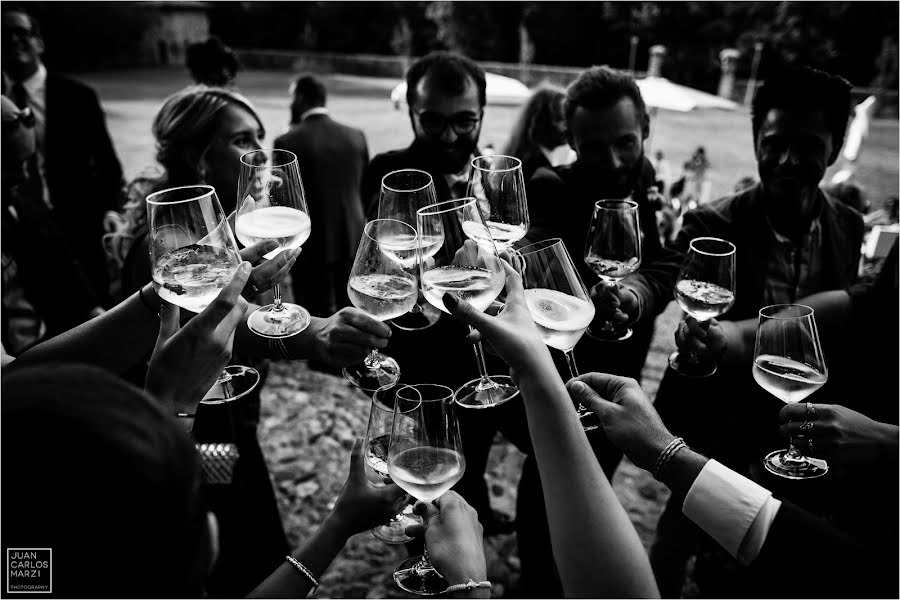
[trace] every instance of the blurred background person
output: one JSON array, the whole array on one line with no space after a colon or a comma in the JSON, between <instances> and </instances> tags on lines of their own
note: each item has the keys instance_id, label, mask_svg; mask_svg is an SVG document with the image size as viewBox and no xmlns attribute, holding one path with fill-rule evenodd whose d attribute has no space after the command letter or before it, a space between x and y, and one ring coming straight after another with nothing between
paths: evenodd
<instances>
[{"instance_id":1,"label":"blurred background person","mask_svg":"<svg viewBox=\"0 0 900 600\"><path fill-rule=\"evenodd\" d=\"M529 181L534 172L541 167L552 167L573 162L576 158L565 137L565 116L562 108L566 90L544 82L534 92L522 108L514 124L503 154L519 158L522 162L524 181Z\"/></svg>"},{"instance_id":2,"label":"blurred background person","mask_svg":"<svg viewBox=\"0 0 900 600\"><path fill-rule=\"evenodd\" d=\"M311 220L316 224L292 272L294 298L314 315L327 316L350 303L346 292L347 282L365 222L360 194L363 173L369 162L368 146L363 131L334 121L325 105L327 93L324 84L314 76L306 74L297 78L292 85L291 126L289 131L275 140L274 148L285 149L297 155Z\"/></svg>"},{"instance_id":3,"label":"blurred background person","mask_svg":"<svg viewBox=\"0 0 900 600\"><path fill-rule=\"evenodd\" d=\"M91 283L94 292L105 308L112 305L109 294L109 279L101 240L105 212L120 207L122 169L106 127L105 117L95 92L84 84L46 69L41 59L45 47L37 21L23 11L5 11L2 15L2 46L3 92L20 108L30 108L35 118L36 153L29 163L29 169L43 186L42 195ZM76 183L81 193L75 194Z\"/></svg>"},{"instance_id":4,"label":"blurred background person","mask_svg":"<svg viewBox=\"0 0 900 600\"><path fill-rule=\"evenodd\" d=\"M233 85L239 68L237 56L231 48L227 46L218 38L214 36L205 41L189 45L186 52L186 65L192 77L197 84L226 87Z\"/></svg>"},{"instance_id":5,"label":"blurred background person","mask_svg":"<svg viewBox=\"0 0 900 600\"><path fill-rule=\"evenodd\" d=\"M47 337L56 335L74 327L103 311L87 277L41 198L41 184L29 173L28 164L33 159L36 147L34 115L30 108L19 108L5 96L0 96L2 112L2 193L0 200L2 204L2 237L2 328L0 338L6 351L15 356Z\"/></svg>"}]
</instances>

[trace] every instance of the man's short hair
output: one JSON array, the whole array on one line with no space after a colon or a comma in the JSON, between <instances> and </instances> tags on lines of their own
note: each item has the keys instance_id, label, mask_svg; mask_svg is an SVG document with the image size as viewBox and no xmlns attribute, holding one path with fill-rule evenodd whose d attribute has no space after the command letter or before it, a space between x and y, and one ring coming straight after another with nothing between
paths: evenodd
<instances>
[{"instance_id":1,"label":"man's short hair","mask_svg":"<svg viewBox=\"0 0 900 600\"><path fill-rule=\"evenodd\" d=\"M428 54L411 65L406 74L406 81L407 85L406 98L408 106L412 107L417 97L417 87L419 83L427 74L439 91L449 96L459 96L465 92L470 79L475 82L478 93L479 104L483 108L486 103L486 85L485 74L482 68L469 58L459 54L442 51L436 51Z\"/></svg>"},{"instance_id":2,"label":"man's short hair","mask_svg":"<svg viewBox=\"0 0 900 600\"><path fill-rule=\"evenodd\" d=\"M605 109L611 107L624 98L630 98L635 105L641 125L643 137L647 137L649 133L649 118L644 101L634 78L624 72L603 66L595 66L585 70L567 87L564 105L564 111L567 126L571 126L571 120L578 106L588 110Z\"/></svg>"},{"instance_id":3,"label":"man's short hair","mask_svg":"<svg viewBox=\"0 0 900 600\"><path fill-rule=\"evenodd\" d=\"M851 109L851 84L841 77L806 66L792 67L785 66L779 68L765 79L764 84L756 91L751 108L753 138L756 142L760 128L772 108L791 108L809 110L821 109L825 112L827 124L832 136L833 146L830 162L836 158L843 145Z\"/></svg>"},{"instance_id":4,"label":"man's short hair","mask_svg":"<svg viewBox=\"0 0 900 600\"><path fill-rule=\"evenodd\" d=\"M318 79L310 74L305 74L298 77L295 81L292 88L294 97L302 96L306 104L313 106L325 106L327 95L325 85Z\"/></svg>"},{"instance_id":5,"label":"man's short hair","mask_svg":"<svg viewBox=\"0 0 900 600\"><path fill-rule=\"evenodd\" d=\"M40 25L39 21L30 13L22 8L8 8L2 11L2 15L13 14L20 14L24 16L28 19L33 36L38 38L42 37Z\"/></svg>"}]
</instances>

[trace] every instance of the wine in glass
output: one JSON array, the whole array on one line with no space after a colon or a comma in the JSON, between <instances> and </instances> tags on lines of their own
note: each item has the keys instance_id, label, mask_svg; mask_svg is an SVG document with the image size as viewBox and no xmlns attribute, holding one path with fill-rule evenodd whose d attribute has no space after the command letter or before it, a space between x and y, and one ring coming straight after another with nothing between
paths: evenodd
<instances>
[{"instance_id":1,"label":"wine in glass","mask_svg":"<svg viewBox=\"0 0 900 600\"><path fill-rule=\"evenodd\" d=\"M424 171L413 169L403 169L386 174L382 179L381 192L379 202L378 219L395 219L416 228L416 211L420 208L436 203L436 193L431 175ZM430 327L436 323L442 313L420 296L411 310L405 314L390 321L391 325L402 330L418 330ZM398 255L402 255L415 264L418 240L407 235L398 237L390 242L396 247ZM423 240L423 252L429 257L434 255L443 243L443 230L431 232L429 239ZM385 239L384 244L390 243Z\"/></svg>"},{"instance_id":2,"label":"wine in glass","mask_svg":"<svg viewBox=\"0 0 900 600\"><path fill-rule=\"evenodd\" d=\"M149 226L149 250L154 288L161 299L198 314L211 303L230 280L241 262L237 244L214 189L207 185L194 185L161 190L146 197ZM215 404L233 401L252 391L259 382L259 373L254 369L238 365L228 365L203 400L204 404Z\"/></svg>"},{"instance_id":3,"label":"wine in glass","mask_svg":"<svg viewBox=\"0 0 900 600\"><path fill-rule=\"evenodd\" d=\"M449 387L433 384L403 385L396 393L387 465L389 474L393 481L417 500L429 503L441 496L460 480L464 473L466 464L462 449L460 433L454 410L454 392ZM394 573L394 579L403 590L418 595L434 595L443 592L449 585L430 562L426 548L422 556L410 557L399 565Z\"/></svg>"},{"instance_id":4,"label":"wine in glass","mask_svg":"<svg viewBox=\"0 0 900 600\"><path fill-rule=\"evenodd\" d=\"M688 254L677 278L674 295L677 302L686 313L697 320L702 327L707 327L710 319L718 317L725 313L733 306L735 299L735 246L726 240L712 237L701 237L693 239L690 243ZM713 362L704 362L692 351L681 352L677 351L668 356L669 366L679 373L689 377L709 377L717 371L717 365Z\"/></svg>"},{"instance_id":5,"label":"wine in glass","mask_svg":"<svg viewBox=\"0 0 900 600\"><path fill-rule=\"evenodd\" d=\"M241 158L241 169L238 187L238 208L235 224L236 237L247 247L264 240L275 240L279 247L265 255L269 260L282 251L300 247L310 236L311 224L296 155L286 150L261 149L246 153ZM248 326L255 333L266 338L281 338L293 336L301 332L309 325L310 315L305 309L294 304L282 302L279 284L274 285L274 303L260 308L253 312L248 319Z\"/></svg>"},{"instance_id":6,"label":"wine in glass","mask_svg":"<svg viewBox=\"0 0 900 600\"><path fill-rule=\"evenodd\" d=\"M472 160L467 189L467 196L475 197L484 222L467 221L463 223L463 231L468 238L480 244L493 245L499 251L507 250L526 235L530 224L521 160L512 156L498 155L478 156Z\"/></svg>"},{"instance_id":7,"label":"wine in glass","mask_svg":"<svg viewBox=\"0 0 900 600\"><path fill-rule=\"evenodd\" d=\"M526 305L546 345L561 351L565 354L571 378L579 375L574 356L574 348L594 318L595 308L586 289L562 240L557 237L532 244L518 250L518 256L523 282ZM579 405L578 413L585 430L596 429L600 424L593 412Z\"/></svg>"},{"instance_id":8,"label":"wine in glass","mask_svg":"<svg viewBox=\"0 0 900 600\"><path fill-rule=\"evenodd\" d=\"M828 374L812 308L804 305L781 304L764 307L760 310L752 371L754 379L762 388L787 404L801 402L827 382ZM791 479L808 479L823 476L828 470L828 464L823 460L806 458L795 446L791 437L789 449L772 452L764 458L764 467L775 475Z\"/></svg>"},{"instance_id":9,"label":"wine in glass","mask_svg":"<svg viewBox=\"0 0 900 600\"><path fill-rule=\"evenodd\" d=\"M468 222L483 228L485 226L474 197L469 197L442 202L420 209L417 214L418 230L421 240L440 228L444 231L444 244L434 256L426 258L424 251L419 253L420 284L427 301L444 312L449 312L443 302L443 295L449 292L468 302L477 310L484 312L500 294L505 284L505 269L493 243L477 243L464 237L463 232ZM508 376L488 376L482 347L480 342L474 345L480 378L468 382L456 391L456 402L465 408L486 408L504 403L518 395L519 391Z\"/></svg>"},{"instance_id":10,"label":"wine in glass","mask_svg":"<svg viewBox=\"0 0 900 600\"><path fill-rule=\"evenodd\" d=\"M617 284L623 279L637 270L641 263L641 233L637 203L627 199L622 200L600 200L596 202L589 229L584 260L588 267L604 282ZM621 341L629 338L633 333L632 328L617 329L612 323L607 321L598 329L588 329L588 336L603 341Z\"/></svg>"},{"instance_id":11,"label":"wine in glass","mask_svg":"<svg viewBox=\"0 0 900 600\"><path fill-rule=\"evenodd\" d=\"M410 239L416 244L417 236L415 230L406 223L390 219L377 219L366 224L351 271L347 287L348 295L352 304L373 318L382 321L395 318L406 313L414 306L418 293L416 274L415 248L410 258L407 250L398 248L395 241L399 239ZM381 354L377 349L373 349L362 363L344 368L343 372L348 381L364 390L373 392L383 387L394 385L400 378L400 368L395 359Z\"/></svg>"},{"instance_id":12,"label":"wine in glass","mask_svg":"<svg viewBox=\"0 0 900 600\"><path fill-rule=\"evenodd\" d=\"M365 440L365 456L366 464L376 477L369 477L370 484L376 487L384 487L384 478L389 477L387 464L394 408L398 387L393 386L379 389L373 394L369 419ZM388 544L402 544L413 540L405 532L405 527L419 522L419 518L411 513L412 506L408 503L405 509L394 516L387 523L371 529L374 537Z\"/></svg>"}]
</instances>

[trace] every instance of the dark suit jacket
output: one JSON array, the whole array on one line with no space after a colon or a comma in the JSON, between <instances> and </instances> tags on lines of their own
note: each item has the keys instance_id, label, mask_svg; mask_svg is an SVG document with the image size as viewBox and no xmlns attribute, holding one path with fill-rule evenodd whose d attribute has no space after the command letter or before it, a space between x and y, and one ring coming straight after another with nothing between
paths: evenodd
<instances>
[{"instance_id":1,"label":"dark suit jacket","mask_svg":"<svg viewBox=\"0 0 900 600\"><path fill-rule=\"evenodd\" d=\"M369 159L365 136L362 131L337 122L327 115L311 115L275 140L275 147L288 150L297 155L313 228L308 242L304 246L303 255L323 263L335 263L354 259L365 222L359 196L360 184Z\"/></svg>"},{"instance_id":2,"label":"dark suit jacket","mask_svg":"<svg viewBox=\"0 0 900 600\"><path fill-rule=\"evenodd\" d=\"M655 207L648 201L646 191L654 182L655 176L648 160L644 159L637 187L631 196L639 205L639 216L642 235L642 261L638 272L628 277L627 282L641 297L642 311L640 319L632 325L635 333L630 339L616 343L598 342L585 336L578 344L581 370L597 370L624 375L638 379L652 338L655 316L664 309L673 296L674 282L683 259L680 253L661 245L655 217ZM554 237L562 238L582 279L589 290L600 280L583 261L594 201L604 198L602 184L581 171L575 163L550 169L544 168L538 170L526 186L531 224L527 238L528 243Z\"/></svg>"},{"instance_id":3,"label":"dark suit jacket","mask_svg":"<svg viewBox=\"0 0 900 600\"><path fill-rule=\"evenodd\" d=\"M109 283L101 239L103 232L102 223L106 211L120 208L121 203L122 169L107 131L105 117L96 94L91 88L66 76L48 72L46 83L46 137L45 141L46 181L55 215L77 258L84 268L98 296L108 304Z\"/></svg>"}]
</instances>

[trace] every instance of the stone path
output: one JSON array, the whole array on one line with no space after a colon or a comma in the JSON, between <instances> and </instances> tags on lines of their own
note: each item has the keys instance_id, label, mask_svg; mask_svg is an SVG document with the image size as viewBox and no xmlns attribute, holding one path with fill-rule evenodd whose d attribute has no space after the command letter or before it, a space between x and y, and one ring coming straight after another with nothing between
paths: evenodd
<instances>
[{"instance_id":1,"label":"stone path","mask_svg":"<svg viewBox=\"0 0 900 600\"><path fill-rule=\"evenodd\" d=\"M328 513L343 484L349 464L349 454L355 438L365 434L369 409L369 398L339 377L313 370L303 361L273 363L262 397L263 405L259 436L272 475L283 520L290 541L294 546L309 536ZM387 546L366 532L353 537L320 580L318 597L349 598L396 598L409 596L395 586L392 577L393 568L408 555L404 546ZM614 487L647 549L654 540L656 524L669 492L648 474L624 459L614 478ZM487 475L492 507L514 517L517 485L524 456L499 436L491 452ZM518 578L519 566L515 536L511 534L487 538L488 575L493 584L492 597L503 597ZM653 398L665 367L666 356L674 349L672 334L680 316L680 310L673 302L657 321L657 331L644 371L644 388Z\"/></svg>"}]
</instances>

